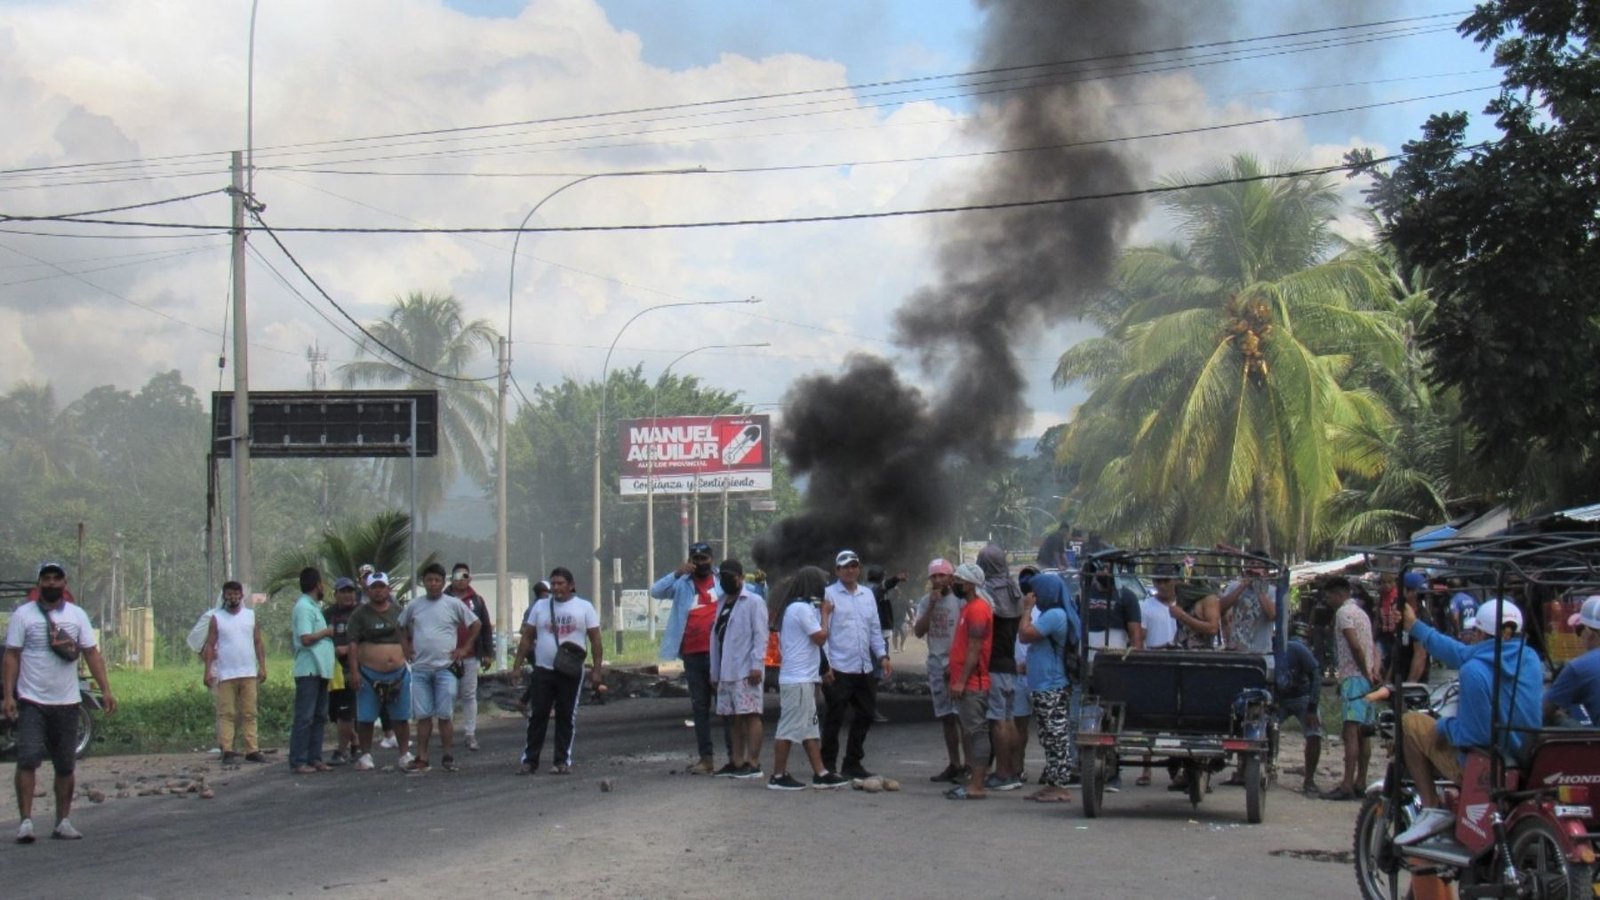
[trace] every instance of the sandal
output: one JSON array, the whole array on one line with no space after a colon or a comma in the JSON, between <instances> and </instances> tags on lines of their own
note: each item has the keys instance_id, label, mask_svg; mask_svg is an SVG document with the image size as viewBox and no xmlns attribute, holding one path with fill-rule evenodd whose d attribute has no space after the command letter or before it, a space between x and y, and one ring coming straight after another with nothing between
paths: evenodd
<instances>
[{"instance_id":1,"label":"sandal","mask_svg":"<svg viewBox=\"0 0 1600 900\"><path fill-rule=\"evenodd\" d=\"M987 799L987 794L970 794L965 786L958 786L944 792L943 796L947 799L952 800L982 800Z\"/></svg>"},{"instance_id":2,"label":"sandal","mask_svg":"<svg viewBox=\"0 0 1600 900\"><path fill-rule=\"evenodd\" d=\"M441 759L441 767L444 771L451 772L459 771L453 756L449 754L444 754Z\"/></svg>"},{"instance_id":3,"label":"sandal","mask_svg":"<svg viewBox=\"0 0 1600 900\"><path fill-rule=\"evenodd\" d=\"M1141 774L1135 781L1136 786L1143 787L1149 787L1152 783L1152 777L1148 774Z\"/></svg>"},{"instance_id":4,"label":"sandal","mask_svg":"<svg viewBox=\"0 0 1600 900\"><path fill-rule=\"evenodd\" d=\"M1331 801L1353 801L1361 799L1360 795L1348 790L1342 786L1332 791L1320 794L1320 799Z\"/></svg>"}]
</instances>

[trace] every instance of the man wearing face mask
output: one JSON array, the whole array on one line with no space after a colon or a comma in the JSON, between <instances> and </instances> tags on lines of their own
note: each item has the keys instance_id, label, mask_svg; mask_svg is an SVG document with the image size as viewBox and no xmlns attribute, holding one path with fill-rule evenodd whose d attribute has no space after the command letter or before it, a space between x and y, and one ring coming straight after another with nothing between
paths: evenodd
<instances>
[{"instance_id":1,"label":"man wearing face mask","mask_svg":"<svg viewBox=\"0 0 1600 900\"><path fill-rule=\"evenodd\" d=\"M670 599L674 602L665 627L659 653L661 660L682 659L690 698L699 760L685 770L691 775L731 774L735 767L732 757L732 734L727 721L723 720L723 735L730 761L720 771L714 765L711 720L715 686L711 678L711 636L719 597L710 544L702 541L690 545L687 561L652 585L650 596L657 599Z\"/></svg>"},{"instance_id":2,"label":"man wearing face mask","mask_svg":"<svg viewBox=\"0 0 1600 900\"><path fill-rule=\"evenodd\" d=\"M217 731L223 752L221 761L228 765L237 761L236 740L243 741L245 760L261 764L266 761L259 749L257 729L257 686L267 679L264 644L254 611L243 606L243 587L238 581L228 581L222 587L223 605L210 620L208 637L201 654L206 664L206 685L215 688Z\"/></svg>"},{"instance_id":3,"label":"man wearing face mask","mask_svg":"<svg viewBox=\"0 0 1600 900\"><path fill-rule=\"evenodd\" d=\"M83 837L68 820L75 788L75 749L81 698L77 674L77 659L82 654L102 693L105 712L112 715L117 709L91 622L80 606L66 603L66 572L60 563L45 563L38 568L38 600L18 607L9 618L0 681L3 691L0 714L17 722L17 758L14 782L20 821L15 841L28 845L36 840L31 817L38 768L48 756L53 764L57 823L51 837L71 841Z\"/></svg>"},{"instance_id":4,"label":"man wearing face mask","mask_svg":"<svg viewBox=\"0 0 1600 900\"><path fill-rule=\"evenodd\" d=\"M768 630L766 605L761 598L745 588L742 564L735 558L721 562L718 572L721 597L715 617L711 647L712 678L717 684L717 713L730 720L733 737L733 768L728 777L744 779L761 777L759 757L763 733L762 724L764 664Z\"/></svg>"},{"instance_id":5,"label":"man wearing face mask","mask_svg":"<svg viewBox=\"0 0 1600 900\"><path fill-rule=\"evenodd\" d=\"M947 560L940 558L931 561L928 568L929 593L920 600L916 608L914 635L927 641L927 673L934 716L941 721L948 759L946 768L929 779L935 782L961 783L968 774L962 762L962 739L957 711L950 693L948 666L955 627L965 600L966 586L961 584L953 585L954 568Z\"/></svg>"}]
</instances>

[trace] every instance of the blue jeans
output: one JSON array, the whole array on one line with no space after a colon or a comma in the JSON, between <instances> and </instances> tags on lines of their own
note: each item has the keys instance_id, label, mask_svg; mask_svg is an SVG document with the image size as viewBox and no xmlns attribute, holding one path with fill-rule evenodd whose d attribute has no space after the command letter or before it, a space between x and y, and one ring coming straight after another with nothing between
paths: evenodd
<instances>
[{"instance_id":1,"label":"blue jeans","mask_svg":"<svg viewBox=\"0 0 1600 900\"><path fill-rule=\"evenodd\" d=\"M289 764L292 769L305 765L316 765L322 763L322 751L325 727L328 715L329 680L314 676L296 676L295 684L294 715L290 743Z\"/></svg>"},{"instance_id":2,"label":"blue jeans","mask_svg":"<svg viewBox=\"0 0 1600 900\"><path fill-rule=\"evenodd\" d=\"M696 653L683 655L684 670L691 701L693 721L699 756L710 759L713 755L711 724L712 709L715 696L715 686L711 683L709 653ZM723 721L723 736L729 759L732 759L731 736L726 717Z\"/></svg>"}]
</instances>

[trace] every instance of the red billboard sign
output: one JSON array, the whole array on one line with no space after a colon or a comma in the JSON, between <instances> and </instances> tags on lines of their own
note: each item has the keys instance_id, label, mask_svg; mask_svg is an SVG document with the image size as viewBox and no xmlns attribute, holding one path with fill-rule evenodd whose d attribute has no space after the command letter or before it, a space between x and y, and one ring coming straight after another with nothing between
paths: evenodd
<instances>
[{"instance_id":1,"label":"red billboard sign","mask_svg":"<svg viewBox=\"0 0 1600 900\"><path fill-rule=\"evenodd\" d=\"M771 428L769 415L740 415L718 416L681 416L626 420L619 423L622 494L633 495L648 493L653 481L655 493L678 493L736 491L763 491L771 489Z\"/></svg>"}]
</instances>

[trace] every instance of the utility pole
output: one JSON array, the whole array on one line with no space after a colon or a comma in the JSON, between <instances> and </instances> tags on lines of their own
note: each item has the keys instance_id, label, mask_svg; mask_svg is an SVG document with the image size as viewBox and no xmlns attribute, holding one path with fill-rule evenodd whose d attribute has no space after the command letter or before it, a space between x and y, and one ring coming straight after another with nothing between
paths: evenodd
<instances>
[{"instance_id":1,"label":"utility pole","mask_svg":"<svg viewBox=\"0 0 1600 900\"><path fill-rule=\"evenodd\" d=\"M496 592L496 620L501 624L496 633L497 645L495 649L497 661L504 665L509 633L512 606L508 565L508 482L507 413L509 369L509 338L503 335L498 342L498 402L496 468L496 510L497 520L495 550Z\"/></svg>"},{"instance_id":2,"label":"utility pole","mask_svg":"<svg viewBox=\"0 0 1600 900\"><path fill-rule=\"evenodd\" d=\"M232 184L232 288L234 392L233 399L233 459L234 488L233 575L244 585L248 595L252 581L250 473L250 407L248 393L248 335L246 317L246 247L245 214L248 198L245 187L245 172L242 153L234 150L231 160Z\"/></svg>"}]
</instances>

